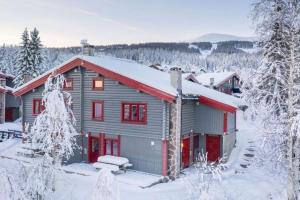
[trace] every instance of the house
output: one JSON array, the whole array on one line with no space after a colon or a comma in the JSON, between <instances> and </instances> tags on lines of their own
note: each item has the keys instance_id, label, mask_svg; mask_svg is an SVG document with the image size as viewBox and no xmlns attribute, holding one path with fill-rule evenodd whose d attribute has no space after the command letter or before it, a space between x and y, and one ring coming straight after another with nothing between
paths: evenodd
<instances>
[{"instance_id":1,"label":"house","mask_svg":"<svg viewBox=\"0 0 300 200\"><path fill-rule=\"evenodd\" d=\"M15 121L19 116L19 103L20 105L18 98L14 97L12 93L14 85L13 82L14 76L9 74L6 74L2 72L0 72L0 123L9 122Z\"/></svg>"},{"instance_id":2,"label":"house","mask_svg":"<svg viewBox=\"0 0 300 200\"><path fill-rule=\"evenodd\" d=\"M160 71L137 63L133 61L105 56L98 56L80 55L73 58L23 85L15 90L14 94L22 99L21 112L23 124L28 122L31 126L36 117L42 110L42 103L41 99L45 81L52 72L63 74L66 79L65 88L73 97L73 111L77 121L76 129L80 133L77 138L78 145L83 148L76 150L75 155L67 162L95 162L100 155L112 155L126 157L133 165L133 169L150 173L174 176L178 175L178 170L190 166L195 160L196 155L201 151L208 152L208 159L214 161L223 156L229 156L234 146L236 138L236 110L242 105L239 99L186 80L182 80L180 68L173 68L170 73Z\"/></svg>"},{"instance_id":3,"label":"house","mask_svg":"<svg viewBox=\"0 0 300 200\"><path fill-rule=\"evenodd\" d=\"M207 87L211 87L219 91L224 93L234 95L232 94L240 93L240 79L238 75L234 72L217 72L213 73L203 73L198 75L192 74L185 74L184 77L187 80L201 84Z\"/></svg>"}]
</instances>

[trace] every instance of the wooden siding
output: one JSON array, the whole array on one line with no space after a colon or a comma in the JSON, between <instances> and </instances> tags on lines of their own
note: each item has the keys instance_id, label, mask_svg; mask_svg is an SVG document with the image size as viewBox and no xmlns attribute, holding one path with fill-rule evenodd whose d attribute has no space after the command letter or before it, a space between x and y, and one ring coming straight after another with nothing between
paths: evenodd
<instances>
[{"instance_id":1,"label":"wooden siding","mask_svg":"<svg viewBox=\"0 0 300 200\"><path fill-rule=\"evenodd\" d=\"M123 85L109 78L104 78L104 91L96 91L92 90L92 79L98 76L97 73L90 71L86 71L84 81L84 129L86 132L97 133L101 133L119 135L135 136L140 137L161 139L163 130L163 107L164 101L161 100L149 95ZM147 124L139 124L121 123L121 105L122 101L131 102L147 103ZM102 122L92 120L92 100L100 100L104 102L104 119Z\"/></svg>"},{"instance_id":2,"label":"wooden siding","mask_svg":"<svg viewBox=\"0 0 300 200\"><path fill-rule=\"evenodd\" d=\"M196 115L195 120L194 132L199 133L211 134L215 134L222 135L223 133L223 124L224 112L220 110L215 109L205 105L200 104L196 106Z\"/></svg>"},{"instance_id":3,"label":"wooden siding","mask_svg":"<svg viewBox=\"0 0 300 200\"><path fill-rule=\"evenodd\" d=\"M195 121L197 121L196 118L196 113L195 111L196 105L195 101L190 101L185 100L184 102L183 100L182 111L182 134L184 134L191 133L195 128Z\"/></svg>"}]
</instances>

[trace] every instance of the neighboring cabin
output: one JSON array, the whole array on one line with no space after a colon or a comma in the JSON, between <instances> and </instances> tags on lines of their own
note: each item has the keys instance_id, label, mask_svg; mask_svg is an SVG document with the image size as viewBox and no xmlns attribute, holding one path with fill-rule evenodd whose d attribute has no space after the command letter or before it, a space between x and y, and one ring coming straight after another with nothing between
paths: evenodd
<instances>
[{"instance_id":1,"label":"neighboring cabin","mask_svg":"<svg viewBox=\"0 0 300 200\"><path fill-rule=\"evenodd\" d=\"M63 64L36 78L15 90L14 94L21 97L22 101L21 111L23 124L28 122L31 126L36 117L43 109L41 98L45 82L52 72L63 74L66 79L65 88L73 97L72 109L77 120L78 144L82 148L76 152L69 162L95 162L100 155L112 155L126 157L133 165L133 169L146 172L164 175L174 175L174 166L176 165L182 169L191 165L200 151L207 152L209 161L214 161L223 156L229 156L234 146L236 138L236 112L240 104L239 99L186 80L181 80L181 70L176 68L169 73L159 71L132 61L105 56L86 56L76 56ZM174 160L175 154L170 141L177 138L182 142L177 146L180 151L180 167Z\"/></svg>"},{"instance_id":2,"label":"neighboring cabin","mask_svg":"<svg viewBox=\"0 0 300 200\"><path fill-rule=\"evenodd\" d=\"M214 73L204 73L197 75L189 73L184 75L184 78L190 81L198 83L204 85L204 86L214 88L214 89L224 93L232 95L241 93L240 88L240 79L238 75L234 72L216 72Z\"/></svg>"},{"instance_id":3,"label":"neighboring cabin","mask_svg":"<svg viewBox=\"0 0 300 200\"><path fill-rule=\"evenodd\" d=\"M2 72L0 72L0 123L9 122L15 121L19 116L19 107L20 103L18 99L19 98L14 97L12 93L14 85L13 82L14 76L9 74L6 74Z\"/></svg>"}]
</instances>

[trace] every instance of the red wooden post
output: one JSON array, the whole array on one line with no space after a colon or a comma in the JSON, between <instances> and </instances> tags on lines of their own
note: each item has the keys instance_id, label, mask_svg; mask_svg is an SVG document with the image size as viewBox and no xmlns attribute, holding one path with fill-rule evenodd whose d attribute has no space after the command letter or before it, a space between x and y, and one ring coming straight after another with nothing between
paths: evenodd
<instances>
[{"instance_id":1,"label":"red wooden post","mask_svg":"<svg viewBox=\"0 0 300 200\"><path fill-rule=\"evenodd\" d=\"M118 156L121 156L121 137L122 136L118 135L118 154L117 152Z\"/></svg>"},{"instance_id":2,"label":"red wooden post","mask_svg":"<svg viewBox=\"0 0 300 200\"><path fill-rule=\"evenodd\" d=\"M99 147L100 151L100 156L103 156L105 153L105 148L104 150L105 146L105 134L104 133L100 133L100 140L99 145L100 143L100 149Z\"/></svg>"},{"instance_id":3,"label":"red wooden post","mask_svg":"<svg viewBox=\"0 0 300 200\"><path fill-rule=\"evenodd\" d=\"M163 139L162 142L162 174L163 176L167 176L167 170L168 166L167 159L167 147L168 141L165 139Z\"/></svg>"},{"instance_id":4,"label":"red wooden post","mask_svg":"<svg viewBox=\"0 0 300 200\"><path fill-rule=\"evenodd\" d=\"M91 157L92 149L92 145L91 142L92 144L91 138L91 134L89 131L88 136L88 161L91 162Z\"/></svg>"}]
</instances>

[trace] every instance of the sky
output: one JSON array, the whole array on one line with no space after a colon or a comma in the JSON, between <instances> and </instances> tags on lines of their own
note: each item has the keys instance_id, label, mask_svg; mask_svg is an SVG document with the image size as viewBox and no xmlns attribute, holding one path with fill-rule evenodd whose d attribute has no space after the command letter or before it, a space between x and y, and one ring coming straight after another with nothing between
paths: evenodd
<instances>
[{"instance_id":1,"label":"sky","mask_svg":"<svg viewBox=\"0 0 300 200\"><path fill-rule=\"evenodd\" d=\"M41 39L44 46L51 47L78 46L82 39L87 39L89 43L95 45L116 44L123 43L127 44L149 42L177 42L189 40L208 33L220 33L231 34L239 36L253 36L254 33L250 17L251 5L252 0L0 0L0 44L19 44L21 35L26 26L30 31L35 27L39 30Z\"/></svg>"}]
</instances>

